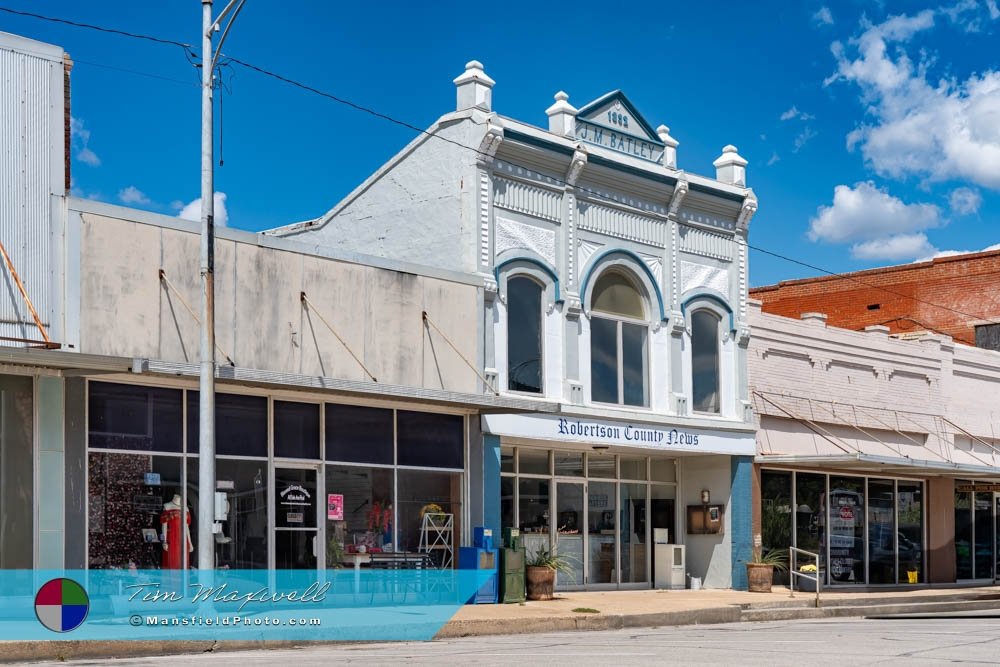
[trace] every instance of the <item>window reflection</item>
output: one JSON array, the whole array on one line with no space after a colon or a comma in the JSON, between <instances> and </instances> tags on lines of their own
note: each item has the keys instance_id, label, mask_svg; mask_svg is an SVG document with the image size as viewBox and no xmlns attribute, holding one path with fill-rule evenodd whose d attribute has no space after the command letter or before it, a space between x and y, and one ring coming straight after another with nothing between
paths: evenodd
<instances>
[{"instance_id":1,"label":"window reflection","mask_svg":"<svg viewBox=\"0 0 1000 667\"><path fill-rule=\"evenodd\" d=\"M507 303L508 325L507 329L508 355L508 389L515 391L541 393L542 386L541 358L542 354L542 319L541 310L542 286L530 278L520 276L510 278L507 282Z\"/></svg>"},{"instance_id":2,"label":"window reflection","mask_svg":"<svg viewBox=\"0 0 1000 667\"><path fill-rule=\"evenodd\" d=\"M619 271L607 271L596 281L591 300L591 309L594 314L591 319L591 399L596 402L643 406L648 405L648 351L647 338L648 328L645 322L644 299L631 280ZM626 318L642 322L628 322L618 318Z\"/></svg>"},{"instance_id":3,"label":"window reflection","mask_svg":"<svg viewBox=\"0 0 1000 667\"><path fill-rule=\"evenodd\" d=\"M694 411L707 412L720 412L719 381L719 351L721 319L713 312L705 310L694 311L691 317L692 369L692 403Z\"/></svg>"}]
</instances>

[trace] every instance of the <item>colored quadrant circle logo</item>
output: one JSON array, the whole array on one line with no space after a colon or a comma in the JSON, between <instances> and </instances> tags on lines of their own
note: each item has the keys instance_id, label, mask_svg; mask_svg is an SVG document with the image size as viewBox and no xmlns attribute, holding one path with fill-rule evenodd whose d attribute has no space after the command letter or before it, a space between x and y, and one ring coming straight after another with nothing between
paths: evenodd
<instances>
[{"instance_id":1,"label":"colored quadrant circle logo","mask_svg":"<svg viewBox=\"0 0 1000 667\"><path fill-rule=\"evenodd\" d=\"M51 631L62 633L70 632L83 624L89 612L89 597L85 589L74 580L67 578L56 578L47 582L39 588L35 598L35 613L40 623Z\"/></svg>"}]
</instances>

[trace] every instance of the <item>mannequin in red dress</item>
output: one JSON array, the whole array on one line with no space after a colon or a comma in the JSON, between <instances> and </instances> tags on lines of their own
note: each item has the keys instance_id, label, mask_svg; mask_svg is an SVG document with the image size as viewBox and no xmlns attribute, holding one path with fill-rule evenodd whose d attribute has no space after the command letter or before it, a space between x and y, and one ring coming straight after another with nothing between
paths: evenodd
<instances>
[{"instance_id":1,"label":"mannequin in red dress","mask_svg":"<svg viewBox=\"0 0 1000 667\"><path fill-rule=\"evenodd\" d=\"M186 520L183 530L184 537L181 539L181 504L182 500L180 494L175 494L172 500L164 505L164 509L160 516L161 527L162 557L162 569L180 569L187 566L189 553L193 550L189 527L191 521L190 510L184 513ZM188 548L182 547L185 542Z\"/></svg>"}]
</instances>

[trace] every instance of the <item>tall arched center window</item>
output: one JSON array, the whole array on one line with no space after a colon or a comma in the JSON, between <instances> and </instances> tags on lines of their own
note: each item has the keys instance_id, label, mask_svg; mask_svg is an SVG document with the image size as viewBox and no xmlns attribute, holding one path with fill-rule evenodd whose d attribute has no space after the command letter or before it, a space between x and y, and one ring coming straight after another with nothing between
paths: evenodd
<instances>
[{"instance_id":1,"label":"tall arched center window","mask_svg":"<svg viewBox=\"0 0 1000 667\"><path fill-rule=\"evenodd\" d=\"M648 405L647 340L648 327L645 314L644 299L630 278L617 271L606 271L596 282L592 292L590 329L591 339L591 399L596 402L641 406Z\"/></svg>"},{"instance_id":2,"label":"tall arched center window","mask_svg":"<svg viewBox=\"0 0 1000 667\"><path fill-rule=\"evenodd\" d=\"M694 411L716 413L720 412L720 332L721 320L719 316L708 310L699 310L692 313L691 318L692 391L692 406Z\"/></svg>"},{"instance_id":3,"label":"tall arched center window","mask_svg":"<svg viewBox=\"0 0 1000 667\"><path fill-rule=\"evenodd\" d=\"M507 329L508 389L514 391L542 393L542 286L533 279L523 276L514 276L507 281L507 312L508 318Z\"/></svg>"}]
</instances>

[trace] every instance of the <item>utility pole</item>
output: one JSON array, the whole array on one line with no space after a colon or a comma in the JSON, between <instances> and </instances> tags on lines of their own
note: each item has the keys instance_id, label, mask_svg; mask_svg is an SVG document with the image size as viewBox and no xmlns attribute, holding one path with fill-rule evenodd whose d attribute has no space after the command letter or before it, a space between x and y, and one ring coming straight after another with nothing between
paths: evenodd
<instances>
[{"instance_id":1,"label":"utility pole","mask_svg":"<svg viewBox=\"0 0 1000 667\"><path fill-rule=\"evenodd\" d=\"M200 270L202 289L202 305L199 408L198 545L198 570L211 570L215 568L215 533L219 530L215 520L214 501L216 482L215 373L214 242L214 135L213 100L214 72L222 45L245 0L231 0L216 20L212 19L212 0L202 0L202 74L201 193L202 221ZM235 5L235 9L217 45L213 50L213 35Z\"/></svg>"}]
</instances>

